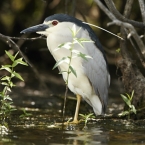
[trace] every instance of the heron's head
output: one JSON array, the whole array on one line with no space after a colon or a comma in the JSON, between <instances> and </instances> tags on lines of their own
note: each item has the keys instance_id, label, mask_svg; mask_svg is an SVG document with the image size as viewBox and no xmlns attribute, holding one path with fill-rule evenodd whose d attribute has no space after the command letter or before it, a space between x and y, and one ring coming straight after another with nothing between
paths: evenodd
<instances>
[{"instance_id":1,"label":"heron's head","mask_svg":"<svg viewBox=\"0 0 145 145\"><path fill-rule=\"evenodd\" d=\"M43 23L35 26L33 26L23 30L23 31L20 32L23 33L30 33L35 32L39 34L41 34L47 36L50 32L59 31L65 32L66 28L70 27L70 29L72 25L75 24L78 26L82 27L86 24L81 23L83 22L75 18L65 14L56 14L51 16L50 16L45 19Z\"/></svg>"}]
</instances>

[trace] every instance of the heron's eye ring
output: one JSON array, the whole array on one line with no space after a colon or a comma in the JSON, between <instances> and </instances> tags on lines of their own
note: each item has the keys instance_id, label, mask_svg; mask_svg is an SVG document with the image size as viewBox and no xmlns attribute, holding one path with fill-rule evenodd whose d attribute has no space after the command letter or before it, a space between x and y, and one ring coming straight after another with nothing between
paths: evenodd
<instances>
[{"instance_id":1,"label":"heron's eye ring","mask_svg":"<svg viewBox=\"0 0 145 145\"><path fill-rule=\"evenodd\" d=\"M58 24L58 21L54 20L52 23L53 26L54 24L54 26Z\"/></svg>"}]
</instances>

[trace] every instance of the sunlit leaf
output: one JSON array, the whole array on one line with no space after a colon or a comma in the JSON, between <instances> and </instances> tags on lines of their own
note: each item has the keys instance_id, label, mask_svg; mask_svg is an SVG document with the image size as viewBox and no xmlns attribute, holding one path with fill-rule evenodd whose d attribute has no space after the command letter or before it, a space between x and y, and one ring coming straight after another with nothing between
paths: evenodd
<instances>
[{"instance_id":1,"label":"sunlit leaf","mask_svg":"<svg viewBox=\"0 0 145 145\"><path fill-rule=\"evenodd\" d=\"M10 65L3 65L6 67L13 67Z\"/></svg>"},{"instance_id":2,"label":"sunlit leaf","mask_svg":"<svg viewBox=\"0 0 145 145\"><path fill-rule=\"evenodd\" d=\"M74 44L77 43L78 44L83 48L84 48L83 43L82 45L81 41L78 40L80 39L74 38Z\"/></svg>"},{"instance_id":3,"label":"sunlit leaf","mask_svg":"<svg viewBox=\"0 0 145 145\"><path fill-rule=\"evenodd\" d=\"M14 59L15 59L13 55L12 55L7 51L4 52L8 55L7 56L12 60L10 61L14 61Z\"/></svg>"},{"instance_id":4,"label":"sunlit leaf","mask_svg":"<svg viewBox=\"0 0 145 145\"><path fill-rule=\"evenodd\" d=\"M12 101L12 97L11 99L8 94L7 96L6 94L5 99L6 100Z\"/></svg>"},{"instance_id":5,"label":"sunlit leaf","mask_svg":"<svg viewBox=\"0 0 145 145\"><path fill-rule=\"evenodd\" d=\"M80 52L80 51L73 49L72 52L76 54L79 54Z\"/></svg>"},{"instance_id":6,"label":"sunlit leaf","mask_svg":"<svg viewBox=\"0 0 145 145\"><path fill-rule=\"evenodd\" d=\"M134 91L133 89L131 96L131 101L134 95Z\"/></svg>"},{"instance_id":7,"label":"sunlit leaf","mask_svg":"<svg viewBox=\"0 0 145 145\"><path fill-rule=\"evenodd\" d=\"M132 105L132 110L134 113L135 114L136 114L136 110L134 105Z\"/></svg>"},{"instance_id":8,"label":"sunlit leaf","mask_svg":"<svg viewBox=\"0 0 145 145\"><path fill-rule=\"evenodd\" d=\"M19 53L19 51L15 54L14 59L15 59Z\"/></svg>"},{"instance_id":9,"label":"sunlit leaf","mask_svg":"<svg viewBox=\"0 0 145 145\"><path fill-rule=\"evenodd\" d=\"M10 77L9 76L5 76L1 78L1 80L5 80L10 81Z\"/></svg>"},{"instance_id":10,"label":"sunlit leaf","mask_svg":"<svg viewBox=\"0 0 145 145\"><path fill-rule=\"evenodd\" d=\"M14 82L9 82L9 85L11 88L15 86L13 83Z\"/></svg>"},{"instance_id":11,"label":"sunlit leaf","mask_svg":"<svg viewBox=\"0 0 145 145\"><path fill-rule=\"evenodd\" d=\"M21 77L22 76L14 71L13 73L15 76L16 77L21 80L23 81L25 80Z\"/></svg>"},{"instance_id":12,"label":"sunlit leaf","mask_svg":"<svg viewBox=\"0 0 145 145\"><path fill-rule=\"evenodd\" d=\"M75 38L76 32L76 26L75 23L72 27L73 38L74 36Z\"/></svg>"},{"instance_id":13,"label":"sunlit leaf","mask_svg":"<svg viewBox=\"0 0 145 145\"><path fill-rule=\"evenodd\" d=\"M12 65L12 67L14 67L18 64L24 65L27 66L29 65L21 59L23 58L18 58L20 59L15 60Z\"/></svg>"},{"instance_id":14,"label":"sunlit leaf","mask_svg":"<svg viewBox=\"0 0 145 145\"><path fill-rule=\"evenodd\" d=\"M93 42L94 44L94 41L86 39L87 38L80 38L76 40L79 40L79 42L84 43L88 42L86 43L92 43Z\"/></svg>"},{"instance_id":15,"label":"sunlit leaf","mask_svg":"<svg viewBox=\"0 0 145 145\"><path fill-rule=\"evenodd\" d=\"M129 111L122 111L124 112L117 114L120 116L124 116L129 114Z\"/></svg>"},{"instance_id":16,"label":"sunlit leaf","mask_svg":"<svg viewBox=\"0 0 145 145\"><path fill-rule=\"evenodd\" d=\"M126 104L130 107L131 103L129 99L125 96L122 94L121 95L122 99L124 100Z\"/></svg>"},{"instance_id":17,"label":"sunlit leaf","mask_svg":"<svg viewBox=\"0 0 145 145\"><path fill-rule=\"evenodd\" d=\"M1 68L0 69L0 70L4 70L3 69L11 73L12 72L11 68L8 67L4 65L3 64Z\"/></svg>"},{"instance_id":18,"label":"sunlit leaf","mask_svg":"<svg viewBox=\"0 0 145 145\"><path fill-rule=\"evenodd\" d=\"M63 57L61 60L57 61L53 68L54 69L60 65L61 64L65 62L65 63L69 63L69 58L67 57Z\"/></svg>"},{"instance_id":19,"label":"sunlit leaf","mask_svg":"<svg viewBox=\"0 0 145 145\"><path fill-rule=\"evenodd\" d=\"M8 86L8 83L6 82L1 82L1 85Z\"/></svg>"},{"instance_id":20,"label":"sunlit leaf","mask_svg":"<svg viewBox=\"0 0 145 145\"><path fill-rule=\"evenodd\" d=\"M11 91L11 90L8 86L7 89L10 93Z\"/></svg>"}]
</instances>

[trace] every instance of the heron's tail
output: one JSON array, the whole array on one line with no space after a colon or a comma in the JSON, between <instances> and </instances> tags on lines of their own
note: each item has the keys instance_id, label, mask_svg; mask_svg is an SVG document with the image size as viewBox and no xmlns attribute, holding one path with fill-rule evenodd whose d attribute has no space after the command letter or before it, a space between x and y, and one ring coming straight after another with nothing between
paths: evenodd
<instances>
[{"instance_id":1,"label":"heron's tail","mask_svg":"<svg viewBox=\"0 0 145 145\"><path fill-rule=\"evenodd\" d=\"M95 114L97 115L101 115L102 113L102 104L98 96L96 95L92 95L90 98L91 105L93 108Z\"/></svg>"}]
</instances>

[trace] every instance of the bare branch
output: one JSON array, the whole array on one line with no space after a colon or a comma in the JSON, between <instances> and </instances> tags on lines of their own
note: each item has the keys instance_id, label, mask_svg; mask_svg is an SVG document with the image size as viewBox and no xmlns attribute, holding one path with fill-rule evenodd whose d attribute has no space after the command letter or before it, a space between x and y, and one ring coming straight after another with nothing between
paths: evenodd
<instances>
[{"instance_id":1,"label":"bare branch","mask_svg":"<svg viewBox=\"0 0 145 145\"><path fill-rule=\"evenodd\" d=\"M138 22L133 20L130 20L125 17L119 13L119 10L118 12L112 0L104 0L110 11L121 21L129 23L136 27L143 28L145 27L145 26L142 22Z\"/></svg>"},{"instance_id":2,"label":"bare branch","mask_svg":"<svg viewBox=\"0 0 145 145\"><path fill-rule=\"evenodd\" d=\"M113 22L108 23L107 26L114 25L114 24L119 26L123 26L123 27L128 29L129 31L129 35L130 33L131 37L132 35L137 44L144 59L145 59L145 47L142 41L137 33L135 29L131 24L123 22L119 20L117 20L117 19L103 4L99 1L101 0L94 0L98 5L105 13L112 21ZM128 15L130 14L128 14L130 10L131 12L131 9L129 10L129 9L125 11L127 12L124 12L126 16ZM141 61L143 66L145 67L145 66L144 62ZM130 6L126 6L127 8Z\"/></svg>"},{"instance_id":3,"label":"bare branch","mask_svg":"<svg viewBox=\"0 0 145 145\"><path fill-rule=\"evenodd\" d=\"M130 16L132 7L134 0L127 0L124 11L124 15L126 18L130 18L128 17Z\"/></svg>"},{"instance_id":4,"label":"bare branch","mask_svg":"<svg viewBox=\"0 0 145 145\"><path fill-rule=\"evenodd\" d=\"M35 40L42 39L46 40L47 39L42 36L31 38L27 38L17 37L13 37L7 36L8 38L18 40L28 40L32 41Z\"/></svg>"},{"instance_id":5,"label":"bare branch","mask_svg":"<svg viewBox=\"0 0 145 145\"><path fill-rule=\"evenodd\" d=\"M114 25L123 26L125 27L123 28L127 28L129 30L131 37L132 35L137 44L145 60L145 47L142 41L137 33L135 29L131 24L119 21L120 20L116 20L107 24L108 26L116 24Z\"/></svg>"},{"instance_id":6,"label":"bare branch","mask_svg":"<svg viewBox=\"0 0 145 145\"><path fill-rule=\"evenodd\" d=\"M139 4L142 16L143 22L145 25L145 5L143 0L139 0Z\"/></svg>"},{"instance_id":7,"label":"bare branch","mask_svg":"<svg viewBox=\"0 0 145 145\"><path fill-rule=\"evenodd\" d=\"M112 20L116 20L116 17L104 6L100 0L94 0L100 8L101 10L102 8L102 12L103 10L105 14Z\"/></svg>"}]
</instances>

